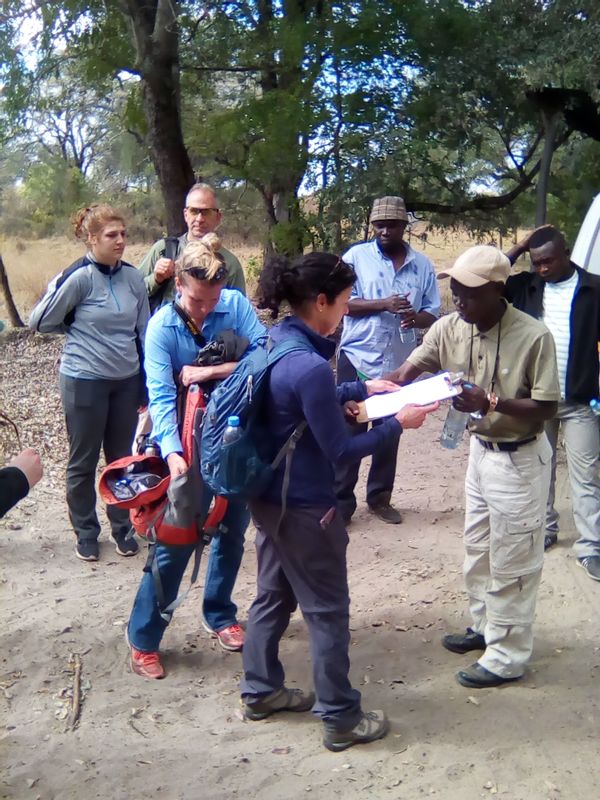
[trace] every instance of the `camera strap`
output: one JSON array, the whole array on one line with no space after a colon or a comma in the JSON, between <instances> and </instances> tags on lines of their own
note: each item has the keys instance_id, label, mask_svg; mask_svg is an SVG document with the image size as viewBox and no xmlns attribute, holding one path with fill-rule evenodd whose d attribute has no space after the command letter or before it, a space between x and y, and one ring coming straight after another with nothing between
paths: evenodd
<instances>
[{"instance_id":1,"label":"camera strap","mask_svg":"<svg viewBox=\"0 0 600 800\"><path fill-rule=\"evenodd\" d=\"M173 301L173 308L180 318L193 338L196 344L200 348L204 348L207 342L205 338L193 320L181 305L177 301Z\"/></svg>"}]
</instances>

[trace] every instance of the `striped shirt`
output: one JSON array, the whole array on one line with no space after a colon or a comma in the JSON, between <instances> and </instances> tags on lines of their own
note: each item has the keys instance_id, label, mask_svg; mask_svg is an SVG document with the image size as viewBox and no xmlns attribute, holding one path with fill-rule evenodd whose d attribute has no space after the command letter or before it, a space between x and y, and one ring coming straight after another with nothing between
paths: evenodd
<instances>
[{"instance_id":1,"label":"striped shirt","mask_svg":"<svg viewBox=\"0 0 600 800\"><path fill-rule=\"evenodd\" d=\"M543 322L552 334L555 342L561 398L565 399L566 376L571 334L570 327L571 310L573 299L579 278L578 273L574 272L570 279L554 283L547 282L544 287L543 304Z\"/></svg>"}]
</instances>

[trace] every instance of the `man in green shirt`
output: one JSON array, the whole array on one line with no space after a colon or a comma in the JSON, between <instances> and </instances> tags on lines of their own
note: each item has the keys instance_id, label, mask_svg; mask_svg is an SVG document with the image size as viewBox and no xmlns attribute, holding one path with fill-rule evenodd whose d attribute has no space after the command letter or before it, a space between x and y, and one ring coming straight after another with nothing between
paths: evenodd
<instances>
[{"instance_id":1,"label":"man in green shirt","mask_svg":"<svg viewBox=\"0 0 600 800\"><path fill-rule=\"evenodd\" d=\"M175 296L175 284L174 280L175 260L180 254L188 242L200 240L205 234L215 231L221 222L222 216L214 191L206 182L193 185L188 193L184 210L184 216L188 231L173 242L173 253L167 253L167 239L162 239L156 242L140 263L139 268L144 278L152 312L173 300ZM222 246L219 252L223 257L229 273L226 286L246 293L245 276L241 265L236 256Z\"/></svg>"},{"instance_id":2,"label":"man in green shirt","mask_svg":"<svg viewBox=\"0 0 600 800\"><path fill-rule=\"evenodd\" d=\"M553 336L541 322L514 308L503 298L504 286L510 272L510 260L495 248L483 245L470 248L458 258L453 267L437 275L449 279L456 312L442 317L431 326L422 343L396 372L385 376L403 385L414 380L423 372L464 372L463 392L452 401L456 409L469 415L470 451L465 484L464 574L472 623L465 634L449 634L442 639L443 646L453 653L484 651L477 662L457 673L458 682L467 688L482 688L495 686L521 678L532 651L535 604L543 563L545 509L549 490L552 450L544 431L544 423L555 415L560 393Z\"/></svg>"}]
</instances>

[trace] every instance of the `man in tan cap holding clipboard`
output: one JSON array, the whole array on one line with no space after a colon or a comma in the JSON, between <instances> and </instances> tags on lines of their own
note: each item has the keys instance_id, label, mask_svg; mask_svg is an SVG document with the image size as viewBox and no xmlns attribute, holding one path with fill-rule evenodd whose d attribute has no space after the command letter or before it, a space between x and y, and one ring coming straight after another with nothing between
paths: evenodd
<instances>
[{"instance_id":1,"label":"man in tan cap holding clipboard","mask_svg":"<svg viewBox=\"0 0 600 800\"><path fill-rule=\"evenodd\" d=\"M543 560L545 510L550 480L551 447L544 432L544 421L554 416L560 396L553 337L543 324L513 307L503 297L504 284L510 273L509 259L495 247L475 246L464 252L440 278L449 278L456 312L439 319L429 330L422 343L399 369L387 377L401 384L413 382L422 372L462 371L466 377L463 392L452 401L458 410L482 416L469 420L470 448L465 487L466 497L464 541L465 547L464 573L472 623L465 634L446 635L441 643L452 652L484 651L477 662L456 674L460 684L472 688L492 687L521 678L532 651L534 613Z\"/></svg>"}]
</instances>

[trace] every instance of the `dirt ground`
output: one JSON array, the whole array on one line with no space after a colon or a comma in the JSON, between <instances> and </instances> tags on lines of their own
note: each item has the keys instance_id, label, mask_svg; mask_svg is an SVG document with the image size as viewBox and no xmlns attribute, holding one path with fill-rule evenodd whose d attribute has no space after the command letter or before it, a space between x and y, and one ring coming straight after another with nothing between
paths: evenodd
<instances>
[{"instance_id":1,"label":"dirt ground","mask_svg":"<svg viewBox=\"0 0 600 800\"><path fill-rule=\"evenodd\" d=\"M103 532L100 563L89 564L77 561L63 497L60 446L44 449L49 472L32 494L0 522L2 627L0 647L1 798L134 800L157 797L167 800L228 799L371 798L469 800L497 795L508 800L580 800L600 797L598 764L600 652L598 611L600 588L579 569L569 548L574 536L564 465L560 465L558 499L564 525L560 544L548 554L539 599L535 653L527 676L520 683L491 690L467 690L455 683L454 672L475 659L446 652L439 643L444 632L460 630L468 623L461 574L462 484L466 460L466 443L456 452L442 450L437 441L444 416L440 410L419 430L403 434L394 502L404 511L404 523L396 528L376 521L364 507L364 464L359 510L350 528L349 570L352 601L352 681L361 689L365 708L385 708L393 726L386 740L333 755L321 747L319 722L310 715L280 714L262 723L243 722L238 705L239 655L222 652L199 627L202 581L178 612L164 639L164 661L169 676L162 682L145 681L129 672L124 629L144 560L119 558ZM39 405L60 416L53 373L34 370L37 403L9 389L2 400L19 418L30 444ZM308 686L312 683L306 631L300 616L295 616L281 646L289 685ZM243 622L254 594L255 566L252 529L235 595ZM79 655L83 696L79 726L68 727L75 654ZM8 360L3 371L3 391L11 387Z\"/></svg>"}]
</instances>

